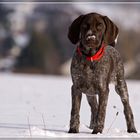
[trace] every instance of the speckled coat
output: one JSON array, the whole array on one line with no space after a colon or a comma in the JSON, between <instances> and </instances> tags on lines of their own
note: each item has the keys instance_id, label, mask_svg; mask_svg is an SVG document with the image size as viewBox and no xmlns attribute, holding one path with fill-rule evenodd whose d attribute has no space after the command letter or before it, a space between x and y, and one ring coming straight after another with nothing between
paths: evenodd
<instances>
[{"instance_id":1,"label":"speckled coat","mask_svg":"<svg viewBox=\"0 0 140 140\"><path fill-rule=\"evenodd\" d=\"M132 132L136 132L133 115L129 102L129 98L128 94L127 87L124 77L124 69L122 60L120 55L118 51L113 47L109 45L106 45L104 54L100 60L98 61L90 61L86 60L84 56L80 56L77 51L77 47L75 50L72 61L71 65L71 69L72 83L73 81L71 96L72 94L72 108L71 113L70 126L69 133L78 133L79 131L79 126L80 122L79 119L80 115L79 114L82 95L82 93L86 94L88 102L91 108L91 119L90 126L93 130L92 134L97 134L98 132L102 133L104 126L106 112L106 108L108 99L109 91L109 83L114 80L116 92L118 93L121 98L124 108L124 112L126 120L127 126L127 131L131 133ZM69 35L69 39L73 41L70 37L73 35ZM98 96L99 100L100 101L97 101L96 96ZM92 14L88 17L91 18Z\"/></svg>"}]
</instances>

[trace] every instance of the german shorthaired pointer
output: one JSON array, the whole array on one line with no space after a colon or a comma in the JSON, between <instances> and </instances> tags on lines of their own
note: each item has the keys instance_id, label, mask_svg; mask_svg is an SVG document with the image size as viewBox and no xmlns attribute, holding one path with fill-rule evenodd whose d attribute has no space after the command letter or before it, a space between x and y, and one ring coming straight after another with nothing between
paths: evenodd
<instances>
[{"instance_id":1,"label":"german shorthaired pointer","mask_svg":"<svg viewBox=\"0 0 140 140\"><path fill-rule=\"evenodd\" d=\"M76 49L73 58L71 66L71 74L73 83L72 88L72 105L70 125L69 133L79 133L79 123L80 125L79 117L79 113L82 95L82 92L86 94L88 102L91 108L91 119L90 126L93 130L92 134L102 133L104 126L105 117L108 98L109 92L109 84L112 80L115 81L115 89L121 99L122 103L124 107L124 114L126 119L127 127L127 132L132 133L132 132L137 133L134 122L133 114L129 102L129 97L126 83L124 77L124 68L122 60L120 55L118 51L114 48L115 44L115 40L118 35L118 28L107 16L103 16L99 14L95 13L91 13L80 16L74 20L69 28L68 37L73 44L76 44ZM98 103L96 98L97 94L99 99Z\"/></svg>"}]
</instances>

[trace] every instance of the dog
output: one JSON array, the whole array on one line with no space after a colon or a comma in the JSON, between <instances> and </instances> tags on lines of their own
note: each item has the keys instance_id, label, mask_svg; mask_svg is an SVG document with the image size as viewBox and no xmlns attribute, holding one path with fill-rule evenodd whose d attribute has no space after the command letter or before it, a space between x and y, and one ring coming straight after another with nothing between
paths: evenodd
<instances>
[{"instance_id":1,"label":"dog","mask_svg":"<svg viewBox=\"0 0 140 140\"><path fill-rule=\"evenodd\" d=\"M76 44L76 48L73 57L71 65L71 75L73 84L71 88L72 104L71 114L70 125L69 133L79 133L79 126L80 122L79 119L80 115L79 115L82 93L86 94L87 99L89 104L91 108L91 115L90 128L93 128L92 134L102 133L104 126L106 111L107 104L109 92L109 83L113 80L115 83L115 89L121 99L124 109L124 113L126 121L127 127L127 132L132 133L137 133L134 123L134 119L133 115L132 110L129 103L129 97L126 83L124 77L124 68L122 60L120 55L118 51L114 48L116 39L119 31L117 26L106 16L101 15L97 13L91 13L84 15L82 15L75 19L70 26L68 32L68 37L70 41L74 44ZM97 95L98 97L98 102L97 99Z\"/></svg>"}]
</instances>

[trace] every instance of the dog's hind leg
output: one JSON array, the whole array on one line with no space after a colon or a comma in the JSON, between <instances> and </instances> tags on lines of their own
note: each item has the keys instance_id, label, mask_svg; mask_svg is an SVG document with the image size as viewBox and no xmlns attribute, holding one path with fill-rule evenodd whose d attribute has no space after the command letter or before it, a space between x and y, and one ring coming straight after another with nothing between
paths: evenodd
<instances>
[{"instance_id":1,"label":"dog's hind leg","mask_svg":"<svg viewBox=\"0 0 140 140\"><path fill-rule=\"evenodd\" d=\"M92 96L87 96L89 95L86 96L91 109L91 117L90 124L89 128L91 129L95 129L94 128L96 124L97 113L98 109L98 105L96 97L96 95Z\"/></svg>"},{"instance_id":2,"label":"dog's hind leg","mask_svg":"<svg viewBox=\"0 0 140 140\"><path fill-rule=\"evenodd\" d=\"M124 114L126 119L127 127L127 132L132 133L132 132L137 133L134 123L134 119L133 115L129 102L129 97L126 83L124 79L124 71L123 64L121 63L117 66L119 66L117 71L116 80L116 84L115 89L116 91L119 95L123 104L124 108Z\"/></svg>"},{"instance_id":3,"label":"dog's hind leg","mask_svg":"<svg viewBox=\"0 0 140 140\"><path fill-rule=\"evenodd\" d=\"M72 104L71 115L70 126L69 133L78 133L79 132L79 128L80 120L79 121L80 115L79 114L81 102L82 94L73 84L71 91L72 89L71 97L72 95Z\"/></svg>"}]
</instances>

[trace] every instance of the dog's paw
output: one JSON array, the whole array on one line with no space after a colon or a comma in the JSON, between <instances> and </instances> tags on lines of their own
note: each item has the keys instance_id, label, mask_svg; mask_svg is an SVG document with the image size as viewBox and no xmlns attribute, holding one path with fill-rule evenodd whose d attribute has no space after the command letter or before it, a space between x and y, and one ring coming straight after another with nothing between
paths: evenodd
<instances>
[{"instance_id":1,"label":"dog's paw","mask_svg":"<svg viewBox=\"0 0 140 140\"><path fill-rule=\"evenodd\" d=\"M79 130L74 128L70 128L68 132L69 133L79 133Z\"/></svg>"},{"instance_id":2,"label":"dog's paw","mask_svg":"<svg viewBox=\"0 0 140 140\"><path fill-rule=\"evenodd\" d=\"M134 128L130 128L126 131L129 133L137 133L137 130Z\"/></svg>"},{"instance_id":3,"label":"dog's paw","mask_svg":"<svg viewBox=\"0 0 140 140\"><path fill-rule=\"evenodd\" d=\"M102 133L102 130L93 130L92 134L95 134Z\"/></svg>"},{"instance_id":4,"label":"dog's paw","mask_svg":"<svg viewBox=\"0 0 140 140\"><path fill-rule=\"evenodd\" d=\"M102 129L103 131L102 127L95 127L92 133L93 134L102 133Z\"/></svg>"}]
</instances>

